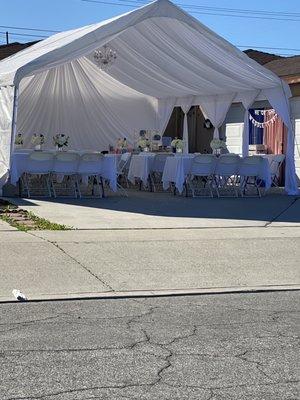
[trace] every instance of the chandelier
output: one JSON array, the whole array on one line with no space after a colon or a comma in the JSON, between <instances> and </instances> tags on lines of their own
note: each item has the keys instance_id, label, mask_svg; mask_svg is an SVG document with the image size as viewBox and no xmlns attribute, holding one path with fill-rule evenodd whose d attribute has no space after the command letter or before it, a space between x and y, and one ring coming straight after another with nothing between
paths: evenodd
<instances>
[{"instance_id":1,"label":"chandelier","mask_svg":"<svg viewBox=\"0 0 300 400\"><path fill-rule=\"evenodd\" d=\"M94 54L94 59L101 70L105 71L113 64L117 57L116 51L106 45L105 45L100 49L95 51Z\"/></svg>"}]
</instances>

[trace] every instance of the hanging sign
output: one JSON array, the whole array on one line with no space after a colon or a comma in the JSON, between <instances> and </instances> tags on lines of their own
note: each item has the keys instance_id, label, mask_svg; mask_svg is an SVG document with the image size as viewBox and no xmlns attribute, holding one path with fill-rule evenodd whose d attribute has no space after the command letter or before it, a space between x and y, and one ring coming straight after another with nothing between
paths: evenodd
<instances>
[{"instance_id":1,"label":"hanging sign","mask_svg":"<svg viewBox=\"0 0 300 400\"><path fill-rule=\"evenodd\" d=\"M255 110L255 115L264 115L268 114L273 116L267 121L261 122L256 121L256 120L249 112L249 118L253 125L259 128L264 128L275 122L278 117L278 114L273 110Z\"/></svg>"}]
</instances>

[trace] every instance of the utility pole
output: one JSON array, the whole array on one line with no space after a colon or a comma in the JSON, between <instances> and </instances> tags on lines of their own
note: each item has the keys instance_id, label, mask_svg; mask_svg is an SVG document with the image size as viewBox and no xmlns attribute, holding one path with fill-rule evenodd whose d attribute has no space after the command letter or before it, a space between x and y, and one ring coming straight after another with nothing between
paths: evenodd
<instances>
[{"instance_id":1,"label":"utility pole","mask_svg":"<svg viewBox=\"0 0 300 400\"><path fill-rule=\"evenodd\" d=\"M8 46L9 42L9 33L10 32L6 31L6 43Z\"/></svg>"}]
</instances>

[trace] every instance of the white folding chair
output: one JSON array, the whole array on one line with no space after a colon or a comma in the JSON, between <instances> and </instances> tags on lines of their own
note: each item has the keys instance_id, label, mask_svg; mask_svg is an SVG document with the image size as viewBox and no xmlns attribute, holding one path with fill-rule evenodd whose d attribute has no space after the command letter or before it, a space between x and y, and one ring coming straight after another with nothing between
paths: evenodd
<instances>
[{"instance_id":1,"label":"white folding chair","mask_svg":"<svg viewBox=\"0 0 300 400\"><path fill-rule=\"evenodd\" d=\"M151 192L152 190L156 191L156 187L155 185L162 182L162 176L166 162L166 161L168 157L172 157L175 155L172 153L161 153L155 155L152 166L149 179L150 181L150 188Z\"/></svg>"},{"instance_id":2,"label":"white folding chair","mask_svg":"<svg viewBox=\"0 0 300 400\"><path fill-rule=\"evenodd\" d=\"M237 177L239 168L240 160L239 155L235 154L224 154L219 157L216 165L215 174L216 189L218 197L221 197L221 191L224 190L228 193L232 191L235 197L238 197L237 182Z\"/></svg>"},{"instance_id":3,"label":"white folding chair","mask_svg":"<svg viewBox=\"0 0 300 400\"><path fill-rule=\"evenodd\" d=\"M64 191L68 190L70 184L70 188L74 192L74 196L80 198L81 196L79 185L78 176L78 166L80 158L79 154L71 152L57 152L54 159L54 163L52 172L51 177L51 184L53 192L55 198L57 195L57 191L54 182L56 177L60 175L64 177L61 179L66 181L66 184L64 188ZM58 179L55 180L58 182Z\"/></svg>"},{"instance_id":4,"label":"white folding chair","mask_svg":"<svg viewBox=\"0 0 300 400\"><path fill-rule=\"evenodd\" d=\"M92 179L92 186L93 188L92 192L92 196L94 193L94 189L95 183L99 190L99 195L101 198L105 197L103 178L102 174L103 168L104 155L99 153L90 153L86 153L81 155L81 156L78 168L78 174L83 178Z\"/></svg>"},{"instance_id":5,"label":"white folding chair","mask_svg":"<svg viewBox=\"0 0 300 400\"><path fill-rule=\"evenodd\" d=\"M117 186L124 194L127 198L128 195L126 191L123 187L120 182L121 179L124 179L128 189L129 187L129 182L127 176L131 159L131 153L123 153L117 167Z\"/></svg>"},{"instance_id":6,"label":"white folding chair","mask_svg":"<svg viewBox=\"0 0 300 400\"><path fill-rule=\"evenodd\" d=\"M35 177L41 178L37 180L39 184L44 178L46 185L45 189L47 189L48 196L51 197L51 189L50 176L53 165L54 156L53 153L44 151L43 152L37 151L33 151L29 156L25 171L21 179L22 182L29 198L31 197L30 189L30 185L33 183L31 178Z\"/></svg>"},{"instance_id":7,"label":"white folding chair","mask_svg":"<svg viewBox=\"0 0 300 400\"><path fill-rule=\"evenodd\" d=\"M198 154L193 160L190 172L187 178L187 186L191 189L193 197L201 197L201 195L196 195L196 190L205 191L208 187L210 198L214 196L212 185L214 178L214 174L216 166L217 161L217 157L212 154Z\"/></svg>"},{"instance_id":8,"label":"white folding chair","mask_svg":"<svg viewBox=\"0 0 300 400\"><path fill-rule=\"evenodd\" d=\"M240 184L239 186L240 190L241 196L245 196L247 191L250 187L254 187L256 191L258 196L261 197L261 192L259 187L260 183L259 175L260 175L262 169L262 165L264 161L262 157L253 155L254 156L248 156L241 159L239 170Z\"/></svg>"},{"instance_id":9,"label":"white folding chair","mask_svg":"<svg viewBox=\"0 0 300 400\"><path fill-rule=\"evenodd\" d=\"M271 176L272 186L278 187L280 183L280 175L281 167L285 159L285 155L283 154L278 154L273 157L270 164Z\"/></svg>"}]
</instances>

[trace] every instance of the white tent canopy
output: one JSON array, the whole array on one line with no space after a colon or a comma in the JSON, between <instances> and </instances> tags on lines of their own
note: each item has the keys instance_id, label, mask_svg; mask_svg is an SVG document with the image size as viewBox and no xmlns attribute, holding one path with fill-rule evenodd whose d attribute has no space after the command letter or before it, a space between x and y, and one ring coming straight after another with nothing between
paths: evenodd
<instances>
[{"instance_id":1,"label":"white tent canopy","mask_svg":"<svg viewBox=\"0 0 300 400\"><path fill-rule=\"evenodd\" d=\"M157 129L163 133L175 105L181 106L186 115L190 105L199 105L215 127L215 137L232 102L241 100L247 109L249 100L258 96L266 98L282 117L289 130L286 170L286 188L288 193L293 194L297 192L293 154L294 136L289 114L289 87L274 74L249 58L242 52L207 28L198 21L167 0L158 0L134 11L100 23L57 34L26 49L0 63L0 176L9 170L10 156L14 135L19 131L25 136L25 146L33 133L44 133L50 147L53 134L60 132L70 135L72 148L82 149L107 148L109 144L114 144L118 137L126 136L129 142L133 142L135 133L141 129ZM93 51L108 43L117 53L117 59L107 72L101 71L94 62ZM187 138L187 123L183 137Z\"/></svg>"}]
</instances>

